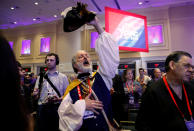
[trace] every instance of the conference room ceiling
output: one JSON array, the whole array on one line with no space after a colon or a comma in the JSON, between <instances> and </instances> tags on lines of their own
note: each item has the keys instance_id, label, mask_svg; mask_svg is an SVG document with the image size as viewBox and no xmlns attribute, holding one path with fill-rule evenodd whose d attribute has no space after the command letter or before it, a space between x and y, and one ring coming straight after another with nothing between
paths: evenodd
<instances>
[{"instance_id":1,"label":"conference room ceiling","mask_svg":"<svg viewBox=\"0 0 194 131\"><path fill-rule=\"evenodd\" d=\"M86 9L94 11L98 14L103 14L104 12L104 7L109 7L118 9L122 10L126 10L142 8L156 7L165 6L172 6L183 5L194 4L194 0L1 0L0 9L0 29L5 29L34 24L46 22L49 22L61 19L60 13L66 8L70 6L75 6L78 1L88 4L88 8Z\"/></svg>"}]
</instances>

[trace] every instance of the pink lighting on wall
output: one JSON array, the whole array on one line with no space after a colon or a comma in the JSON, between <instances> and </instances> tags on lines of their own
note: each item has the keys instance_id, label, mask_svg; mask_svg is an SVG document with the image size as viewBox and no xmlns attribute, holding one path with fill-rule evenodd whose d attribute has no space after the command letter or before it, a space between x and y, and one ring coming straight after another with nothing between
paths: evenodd
<instances>
[{"instance_id":1,"label":"pink lighting on wall","mask_svg":"<svg viewBox=\"0 0 194 131\"><path fill-rule=\"evenodd\" d=\"M47 38L41 38L40 52L45 53L49 52L50 50L50 37L45 37Z\"/></svg>"},{"instance_id":2,"label":"pink lighting on wall","mask_svg":"<svg viewBox=\"0 0 194 131\"><path fill-rule=\"evenodd\" d=\"M149 26L148 29L148 38L149 44L155 45L159 45L159 44L163 43L163 35L162 31L163 33L162 29L162 25L158 25L154 26Z\"/></svg>"},{"instance_id":3,"label":"pink lighting on wall","mask_svg":"<svg viewBox=\"0 0 194 131\"><path fill-rule=\"evenodd\" d=\"M22 43L21 54L30 54L31 40L22 40Z\"/></svg>"},{"instance_id":4,"label":"pink lighting on wall","mask_svg":"<svg viewBox=\"0 0 194 131\"><path fill-rule=\"evenodd\" d=\"M91 48L95 48L95 44L96 40L98 37L99 36L97 32L91 32L91 42L90 46Z\"/></svg>"},{"instance_id":5,"label":"pink lighting on wall","mask_svg":"<svg viewBox=\"0 0 194 131\"><path fill-rule=\"evenodd\" d=\"M12 49L13 49L13 41L9 41L9 44Z\"/></svg>"}]
</instances>

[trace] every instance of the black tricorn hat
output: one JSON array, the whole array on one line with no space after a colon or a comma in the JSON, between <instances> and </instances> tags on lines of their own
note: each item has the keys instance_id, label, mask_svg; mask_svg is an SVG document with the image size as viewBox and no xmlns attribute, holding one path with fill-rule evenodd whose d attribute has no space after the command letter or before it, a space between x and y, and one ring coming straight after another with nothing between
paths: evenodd
<instances>
[{"instance_id":1,"label":"black tricorn hat","mask_svg":"<svg viewBox=\"0 0 194 131\"><path fill-rule=\"evenodd\" d=\"M87 10L87 8L86 10L87 4L84 4L80 2L77 2L77 6L75 7L69 7L64 10L61 14L63 17L64 15L64 23L63 28L64 32L71 32L76 30L85 24L91 21L95 18L96 14Z\"/></svg>"}]
</instances>

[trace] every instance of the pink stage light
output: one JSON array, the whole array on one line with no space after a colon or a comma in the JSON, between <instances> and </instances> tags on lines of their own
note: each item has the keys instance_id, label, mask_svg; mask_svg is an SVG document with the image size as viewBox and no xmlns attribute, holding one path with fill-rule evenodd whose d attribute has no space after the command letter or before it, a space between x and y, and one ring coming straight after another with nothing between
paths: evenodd
<instances>
[{"instance_id":1,"label":"pink stage light","mask_svg":"<svg viewBox=\"0 0 194 131\"><path fill-rule=\"evenodd\" d=\"M31 40L22 40L22 43L21 54L30 54Z\"/></svg>"},{"instance_id":2,"label":"pink stage light","mask_svg":"<svg viewBox=\"0 0 194 131\"><path fill-rule=\"evenodd\" d=\"M48 38L41 38L40 52L45 53L49 52L50 50L50 37L46 37Z\"/></svg>"},{"instance_id":3,"label":"pink stage light","mask_svg":"<svg viewBox=\"0 0 194 131\"><path fill-rule=\"evenodd\" d=\"M97 32L91 32L91 41L90 46L91 48L95 48L95 44L96 40L98 37L99 36Z\"/></svg>"},{"instance_id":4,"label":"pink stage light","mask_svg":"<svg viewBox=\"0 0 194 131\"><path fill-rule=\"evenodd\" d=\"M154 26L149 26L148 29L148 38L149 44L155 45L159 45L159 44L163 43L163 35L162 31L163 33L162 29L162 25L158 25Z\"/></svg>"},{"instance_id":5,"label":"pink stage light","mask_svg":"<svg viewBox=\"0 0 194 131\"><path fill-rule=\"evenodd\" d=\"M12 49L13 49L13 41L9 41L9 44Z\"/></svg>"},{"instance_id":6,"label":"pink stage light","mask_svg":"<svg viewBox=\"0 0 194 131\"><path fill-rule=\"evenodd\" d=\"M142 16L137 14L131 13L124 11L107 7L105 9L105 28L107 32L111 33L116 40L119 45L119 49L122 50L134 51L141 52L148 52L148 44L147 25L147 21L146 16Z\"/></svg>"}]
</instances>

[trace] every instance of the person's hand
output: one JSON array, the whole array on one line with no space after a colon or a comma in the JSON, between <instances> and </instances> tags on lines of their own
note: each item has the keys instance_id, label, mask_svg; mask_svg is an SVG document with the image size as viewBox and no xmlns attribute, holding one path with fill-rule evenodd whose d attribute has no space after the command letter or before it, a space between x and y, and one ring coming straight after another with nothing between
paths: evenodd
<instances>
[{"instance_id":1,"label":"person's hand","mask_svg":"<svg viewBox=\"0 0 194 131\"><path fill-rule=\"evenodd\" d=\"M35 88L32 94L34 96L38 95L39 91L39 89L37 88Z\"/></svg>"},{"instance_id":2,"label":"person's hand","mask_svg":"<svg viewBox=\"0 0 194 131\"><path fill-rule=\"evenodd\" d=\"M55 95L50 96L48 98L48 102L60 102L62 99L62 97L59 98Z\"/></svg>"},{"instance_id":3,"label":"person's hand","mask_svg":"<svg viewBox=\"0 0 194 131\"><path fill-rule=\"evenodd\" d=\"M35 88L32 94L32 96L33 96L35 100L37 100L39 96L38 97L39 89L37 88Z\"/></svg>"},{"instance_id":4,"label":"person's hand","mask_svg":"<svg viewBox=\"0 0 194 131\"><path fill-rule=\"evenodd\" d=\"M95 28L99 34L103 33L104 29L100 26L99 21L99 19L95 16L94 20L92 20L92 21L87 23L87 25L91 25L95 27Z\"/></svg>"},{"instance_id":5,"label":"person's hand","mask_svg":"<svg viewBox=\"0 0 194 131\"><path fill-rule=\"evenodd\" d=\"M99 21L97 17L95 16L94 20L91 21L86 24L89 25L96 26Z\"/></svg>"},{"instance_id":6,"label":"person's hand","mask_svg":"<svg viewBox=\"0 0 194 131\"><path fill-rule=\"evenodd\" d=\"M95 100L90 99L91 93L85 98L86 108L86 109L92 111L97 114L98 114L100 113L95 110L98 109L102 110L103 109L103 105L101 101Z\"/></svg>"},{"instance_id":7,"label":"person's hand","mask_svg":"<svg viewBox=\"0 0 194 131\"><path fill-rule=\"evenodd\" d=\"M111 88L110 90L110 94L113 95L115 91L114 92L114 88Z\"/></svg>"}]
</instances>

